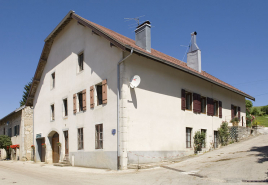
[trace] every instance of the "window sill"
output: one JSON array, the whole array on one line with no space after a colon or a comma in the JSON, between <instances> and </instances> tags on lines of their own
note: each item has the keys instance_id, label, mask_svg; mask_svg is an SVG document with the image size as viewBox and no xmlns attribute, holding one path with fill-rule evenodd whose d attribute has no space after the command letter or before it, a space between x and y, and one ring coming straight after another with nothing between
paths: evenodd
<instances>
[{"instance_id":1,"label":"window sill","mask_svg":"<svg viewBox=\"0 0 268 185\"><path fill-rule=\"evenodd\" d=\"M193 111L190 109L184 109L187 111Z\"/></svg>"},{"instance_id":2,"label":"window sill","mask_svg":"<svg viewBox=\"0 0 268 185\"><path fill-rule=\"evenodd\" d=\"M55 120L50 120L50 122L55 122Z\"/></svg>"},{"instance_id":3,"label":"window sill","mask_svg":"<svg viewBox=\"0 0 268 185\"><path fill-rule=\"evenodd\" d=\"M83 73L84 69L82 70L77 72L77 75L79 75Z\"/></svg>"},{"instance_id":4,"label":"window sill","mask_svg":"<svg viewBox=\"0 0 268 185\"><path fill-rule=\"evenodd\" d=\"M64 116L63 119L68 119L68 116Z\"/></svg>"},{"instance_id":5,"label":"window sill","mask_svg":"<svg viewBox=\"0 0 268 185\"><path fill-rule=\"evenodd\" d=\"M84 152L84 149L79 149L76 151L80 152Z\"/></svg>"},{"instance_id":6,"label":"window sill","mask_svg":"<svg viewBox=\"0 0 268 185\"><path fill-rule=\"evenodd\" d=\"M99 105L94 106L93 110L94 109L97 110L103 107L103 104Z\"/></svg>"},{"instance_id":7,"label":"window sill","mask_svg":"<svg viewBox=\"0 0 268 185\"><path fill-rule=\"evenodd\" d=\"M77 114L81 114L87 111L85 110L86 111L81 111L74 113Z\"/></svg>"}]
</instances>

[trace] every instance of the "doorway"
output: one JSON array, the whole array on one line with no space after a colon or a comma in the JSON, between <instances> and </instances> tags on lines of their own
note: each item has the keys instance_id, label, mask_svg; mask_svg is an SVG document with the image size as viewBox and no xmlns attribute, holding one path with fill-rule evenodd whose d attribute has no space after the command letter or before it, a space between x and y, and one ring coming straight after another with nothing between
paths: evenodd
<instances>
[{"instance_id":1,"label":"doorway","mask_svg":"<svg viewBox=\"0 0 268 185\"><path fill-rule=\"evenodd\" d=\"M65 145L65 160L69 161L69 144L68 131L64 131Z\"/></svg>"},{"instance_id":2,"label":"doorway","mask_svg":"<svg viewBox=\"0 0 268 185\"><path fill-rule=\"evenodd\" d=\"M53 163L59 163L59 157L60 159L59 154L59 144L58 146L59 138L59 134L57 133L55 133L52 138L52 153Z\"/></svg>"},{"instance_id":3,"label":"doorway","mask_svg":"<svg viewBox=\"0 0 268 185\"><path fill-rule=\"evenodd\" d=\"M37 153L39 157L39 159L41 162L45 162L45 156L46 148L41 144L45 144L45 138L38 138L40 139L36 139L37 147Z\"/></svg>"}]
</instances>

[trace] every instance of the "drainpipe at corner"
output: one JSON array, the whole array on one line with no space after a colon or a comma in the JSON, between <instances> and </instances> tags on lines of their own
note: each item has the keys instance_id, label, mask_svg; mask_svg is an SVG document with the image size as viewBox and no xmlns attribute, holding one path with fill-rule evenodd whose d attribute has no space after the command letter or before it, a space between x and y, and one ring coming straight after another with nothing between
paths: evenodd
<instances>
[{"instance_id":1,"label":"drainpipe at corner","mask_svg":"<svg viewBox=\"0 0 268 185\"><path fill-rule=\"evenodd\" d=\"M132 47L130 54L128 55L124 58L118 62L117 67L117 170L119 170L120 166L120 131L119 133L120 125L120 120L119 118L120 114L119 109L120 111L119 105L120 107L120 64L124 61L129 57L131 56L133 52L133 48Z\"/></svg>"}]
</instances>

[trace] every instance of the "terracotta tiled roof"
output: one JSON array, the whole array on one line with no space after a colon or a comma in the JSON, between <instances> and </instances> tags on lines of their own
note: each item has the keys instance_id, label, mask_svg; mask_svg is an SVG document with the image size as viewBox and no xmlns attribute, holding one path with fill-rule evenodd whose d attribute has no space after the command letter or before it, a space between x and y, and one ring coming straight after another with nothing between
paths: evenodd
<instances>
[{"instance_id":1,"label":"terracotta tiled roof","mask_svg":"<svg viewBox=\"0 0 268 185\"><path fill-rule=\"evenodd\" d=\"M134 40L120 34L114 31L97 24L90 21L79 16L80 15L75 14L75 16L79 17L81 19L97 28L108 35L115 40L124 45L127 46L127 45L141 51L141 52L146 53L155 57L162 59L180 66L186 69L203 76L211 80L228 87L236 91L238 91L246 95L248 95L247 94L240 90L221 80L211 75L204 71L201 72L201 73L189 67L188 67L186 63L170 56L158 51L154 49L151 49L151 53L143 49L136 45Z\"/></svg>"}]
</instances>

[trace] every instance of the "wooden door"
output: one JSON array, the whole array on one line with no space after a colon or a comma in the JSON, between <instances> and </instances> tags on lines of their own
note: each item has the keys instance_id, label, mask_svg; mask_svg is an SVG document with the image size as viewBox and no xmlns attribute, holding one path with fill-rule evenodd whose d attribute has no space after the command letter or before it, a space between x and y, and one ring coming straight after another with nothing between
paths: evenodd
<instances>
[{"instance_id":1,"label":"wooden door","mask_svg":"<svg viewBox=\"0 0 268 185\"><path fill-rule=\"evenodd\" d=\"M59 142L59 137L58 133L56 133L53 135L52 142L52 149L53 159L53 163L58 163L59 161L59 147L57 143Z\"/></svg>"}]
</instances>

